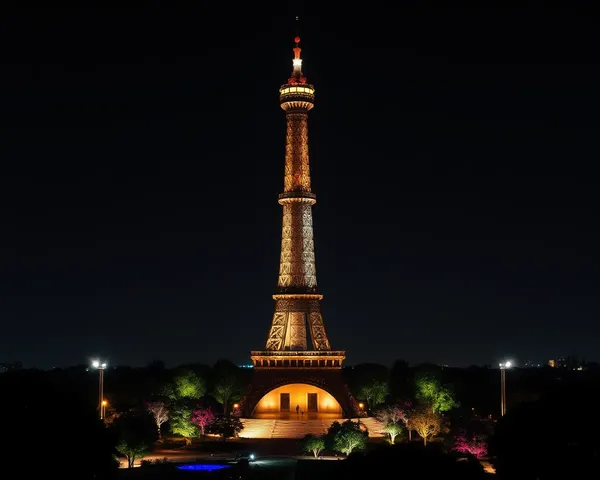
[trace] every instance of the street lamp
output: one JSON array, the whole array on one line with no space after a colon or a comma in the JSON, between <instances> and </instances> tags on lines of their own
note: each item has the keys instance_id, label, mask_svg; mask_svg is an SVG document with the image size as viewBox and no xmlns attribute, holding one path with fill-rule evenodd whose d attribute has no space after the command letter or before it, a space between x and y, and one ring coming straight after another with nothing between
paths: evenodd
<instances>
[{"instance_id":1,"label":"street lamp","mask_svg":"<svg viewBox=\"0 0 600 480\"><path fill-rule=\"evenodd\" d=\"M104 388L104 371L107 365L107 364L98 360L92 360L92 367L99 371L99 408L100 420L104 419L104 408L106 404L104 398L103 392Z\"/></svg>"},{"instance_id":2,"label":"street lamp","mask_svg":"<svg viewBox=\"0 0 600 480\"><path fill-rule=\"evenodd\" d=\"M364 415L364 407L365 407L364 403L360 402L361 403L358 403L359 410L358 415L358 423L360 426L360 416L363 415Z\"/></svg>"},{"instance_id":3,"label":"street lamp","mask_svg":"<svg viewBox=\"0 0 600 480\"><path fill-rule=\"evenodd\" d=\"M512 361L507 361L507 362L499 364L501 375L501 416L504 416L506 412L506 370L512 366Z\"/></svg>"}]
</instances>

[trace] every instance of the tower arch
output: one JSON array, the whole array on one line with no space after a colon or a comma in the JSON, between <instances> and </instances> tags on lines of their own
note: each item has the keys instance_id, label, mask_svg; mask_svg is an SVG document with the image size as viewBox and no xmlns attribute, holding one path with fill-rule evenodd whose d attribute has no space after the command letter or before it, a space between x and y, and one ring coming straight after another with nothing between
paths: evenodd
<instances>
[{"instance_id":1,"label":"tower arch","mask_svg":"<svg viewBox=\"0 0 600 480\"><path fill-rule=\"evenodd\" d=\"M292 383L275 387L258 400L251 415L256 418L275 414L308 415L323 414L332 415L340 418L343 412L340 404L334 396L323 388L306 383Z\"/></svg>"},{"instance_id":2,"label":"tower arch","mask_svg":"<svg viewBox=\"0 0 600 480\"><path fill-rule=\"evenodd\" d=\"M340 418L349 418L358 415L358 406L345 381L341 370L337 369L326 370L322 369L293 369L279 368L267 369L260 368L254 370L252 381L240 405L242 415L247 418L266 413L282 413L279 407L281 398L270 398L273 405L265 410L257 409L261 401L272 392L281 393L290 393L290 404L289 411L295 414L295 406L301 402L293 403L294 390L288 388L293 385L303 385L303 390L295 390L295 395L308 395L308 393L317 393L317 402L323 402L317 410L323 413L338 413ZM329 402L332 408L323 408L325 401Z\"/></svg>"}]
</instances>

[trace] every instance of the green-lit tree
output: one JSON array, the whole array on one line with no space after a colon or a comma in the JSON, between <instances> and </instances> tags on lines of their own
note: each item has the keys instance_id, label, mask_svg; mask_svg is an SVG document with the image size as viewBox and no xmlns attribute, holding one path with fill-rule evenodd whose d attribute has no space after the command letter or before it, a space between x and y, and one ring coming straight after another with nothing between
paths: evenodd
<instances>
[{"instance_id":1,"label":"green-lit tree","mask_svg":"<svg viewBox=\"0 0 600 480\"><path fill-rule=\"evenodd\" d=\"M171 385L168 386L166 392L167 396L172 400L178 401L183 400L198 400L207 394L207 387L206 380L190 369L185 369L178 373L175 377Z\"/></svg>"},{"instance_id":2,"label":"green-lit tree","mask_svg":"<svg viewBox=\"0 0 600 480\"><path fill-rule=\"evenodd\" d=\"M214 387L213 395L216 400L223 405L223 413L227 415L230 402L240 400L243 390L239 378L234 373L220 377Z\"/></svg>"},{"instance_id":3,"label":"green-lit tree","mask_svg":"<svg viewBox=\"0 0 600 480\"><path fill-rule=\"evenodd\" d=\"M438 379L432 376L425 375L416 379L416 396L419 401L430 405L433 413L439 413L447 411L459 405L458 404L450 387L442 384Z\"/></svg>"},{"instance_id":4,"label":"green-lit tree","mask_svg":"<svg viewBox=\"0 0 600 480\"><path fill-rule=\"evenodd\" d=\"M361 387L357 397L366 401L368 409L371 410L385 402L386 397L388 394L388 386L385 381L374 379Z\"/></svg>"},{"instance_id":5,"label":"green-lit tree","mask_svg":"<svg viewBox=\"0 0 600 480\"><path fill-rule=\"evenodd\" d=\"M186 447L192 444L192 438L199 436L199 428L191 422L193 410L185 405L180 403L173 405L170 420L170 425L172 433L182 436L184 438Z\"/></svg>"},{"instance_id":6,"label":"green-lit tree","mask_svg":"<svg viewBox=\"0 0 600 480\"><path fill-rule=\"evenodd\" d=\"M303 448L305 452L308 452L313 454L315 458L318 458L320 454L325 448L326 444L324 436L316 436L311 434L305 435L304 441Z\"/></svg>"},{"instance_id":7,"label":"green-lit tree","mask_svg":"<svg viewBox=\"0 0 600 480\"><path fill-rule=\"evenodd\" d=\"M390 444L394 444L395 442L395 438L403 432L403 430L402 426L396 423L389 423L383 427L382 432L388 435L389 435L389 440Z\"/></svg>"},{"instance_id":8,"label":"green-lit tree","mask_svg":"<svg viewBox=\"0 0 600 480\"><path fill-rule=\"evenodd\" d=\"M341 430L336 436L334 442L334 449L349 456L353 451L364 450L366 447L367 439L363 432L352 430Z\"/></svg>"},{"instance_id":9,"label":"green-lit tree","mask_svg":"<svg viewBox=\"0 0 600 480\"><path fill-rule=\"evenodd\" d=\"M368 430L363 430L358 422L348 420L340 424L339 422L333 422L328 431L326 436L332 440L332 445L334 450L348 455L354 451L366 449L368 434Z\"/></svg>"},{"instance_id":10,"label":"green-lit tree","mask_svg":"<svg viewBox=\"0 0 600 480\"><path fill-rule=\"evenodd\" d=\"M243 394L245 382L244 379L244 371L228 360L220 360L213 366L212 377L212 395L217 401L223 405L223 414L227 415L231 414L229 409L231 404L240 400Z\"/></svg>"},{"instance_id":11,"label":"green-lit tree","mask_svg":"<svg viewBox=\"0 0 600 480\"><path fill-rule=\"evenodd\" d=\"M110 428L115 430L118 439L116 449L127 458L128 464L128 468L133 468L135 461L142 458L150 452L152 445L157 440L157 431L153 419L147 414L139 414L129 413L116 419Z\"/></svg>"}]
</instances>

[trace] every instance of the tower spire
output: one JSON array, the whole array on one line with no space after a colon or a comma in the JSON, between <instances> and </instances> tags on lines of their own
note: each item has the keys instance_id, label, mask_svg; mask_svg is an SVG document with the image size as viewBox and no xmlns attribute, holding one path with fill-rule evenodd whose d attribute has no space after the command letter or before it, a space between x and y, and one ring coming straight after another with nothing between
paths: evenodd
<instances>
[{"instance_id":1,"label":"tower spire","mask_svg":"<svg viewBox=\"0 0 600 480\"><path fill-rule=\"evenodd\" d=\"M302 68L301 49L299 45L301 39L298 35L294 38L295 46L293 49L294 54L293 63L293 69L292 74L288 81L289 84L295 85L302 84L306 84L307 80L304 76L302 72Z\"/></svg>"}]
</instances>

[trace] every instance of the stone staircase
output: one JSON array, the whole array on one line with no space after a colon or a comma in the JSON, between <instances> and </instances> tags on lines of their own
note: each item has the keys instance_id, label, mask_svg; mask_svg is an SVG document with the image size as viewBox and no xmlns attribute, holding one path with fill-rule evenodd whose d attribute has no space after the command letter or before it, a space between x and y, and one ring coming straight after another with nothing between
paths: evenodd
<instances>
[{"instance_id":1,"label":"stone staircase","mask_svg":"<svg viewBox=\"0 0 600 480\"><path fill-rule=\"evenodd\" d=\"M277 420L272 431L271 438L303 438L306 434L321 435L326 433L333 420Z\"/></svg>"},{"instance_id":2,"label":"stone staircase","mask_svg":"<svg viewBox=\"0 0 600 480\"><path fill-rule=\"evenodd\" d=\"M296 420L266 419L243 419L244 428L240 434L240 438L283 439L302 439L306 434L321 435L326 433L334 419ZM384 435L381 432L381 424L375 418L362 418L361 421L369 430L369 437L380 437ZM337 419L341 423L346 419Z\"/></svg>"},{"instance_id":3,"label":"stone staircase","mask_svg":"<svg viewBox=\"0 0 600 480\"><path fill-rule=\"evenodd\" d=\"M369 432L369 437L382 437L386 435L381 432L383 424L373 417L368 417L366 418L361 418L361 422L368 428Z\"/></svg>"}]
</instances>

